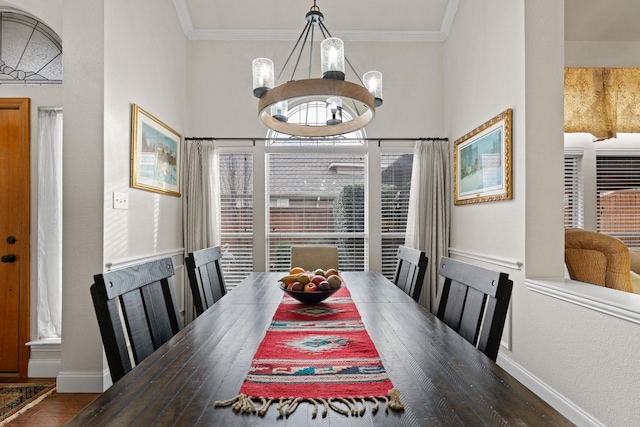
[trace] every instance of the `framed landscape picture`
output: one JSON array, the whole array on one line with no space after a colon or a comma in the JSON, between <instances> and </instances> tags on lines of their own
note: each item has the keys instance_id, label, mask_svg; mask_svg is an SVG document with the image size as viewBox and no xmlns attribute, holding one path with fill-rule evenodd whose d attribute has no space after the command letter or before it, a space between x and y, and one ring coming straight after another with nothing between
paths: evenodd
<instances>
[{"instance_id":1,"label":"framed landscape picture","mask_svg":"<svg viewBox=\"0 0 640 427\"><path fill-rule=\"evenodd\" d=\"M131 186L142 189L180 197L180 167L181 135L135 104L132 104L131 147Z\"/></svg>"},{"instance_id":2,"label":"framed landscape picture","mask_svg":"<svg viewBox=\"0 0 640 427\"><path fill-rule=\"evenodd\" d=\"M456 205L512 199L512 110L508 109L454 142L454 204Z\"/></svg>"}]
</instances>

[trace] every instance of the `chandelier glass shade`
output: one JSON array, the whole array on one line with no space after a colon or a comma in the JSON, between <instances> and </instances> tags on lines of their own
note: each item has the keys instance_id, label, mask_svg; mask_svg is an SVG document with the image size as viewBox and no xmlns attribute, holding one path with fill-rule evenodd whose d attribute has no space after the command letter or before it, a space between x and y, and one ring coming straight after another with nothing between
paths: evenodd
<instances>
[{"instance_id":1,"label":"chandelier glass shade","mask_svg":"<svg viewBox=\"0 0 640 427\"><path fill-rule=\"evenodd\" d=\"M306 15L306 25L276 80L273 62L266 58L257 58L252 62L253 80L253 94L259 99L258 108L259 119L268 127L277 132L294 136L313 137L322 137L339 135L360 130L374 119L376 107L382 106L382 74L377 71L369 71L361 78L353 68L344 54L344 44L342 40L331 36L323 23L324 17L315 3ZM326 118L315 117L305 123L289 123L287 117L288 109L312 104L317 105L318 101L326 104ZM317 28L324 38L320 44L321 78L311 78L314 43L314 33ZM308 49L309 61L309 74L307 78L296 80L294 76L306 45ZM290 80L276 86L290 61L296 57ZM359 80L359 85L345 80L345 64L349 67ZM343 109L349 113L343 115Z\"/></svg>"}]
</instances>

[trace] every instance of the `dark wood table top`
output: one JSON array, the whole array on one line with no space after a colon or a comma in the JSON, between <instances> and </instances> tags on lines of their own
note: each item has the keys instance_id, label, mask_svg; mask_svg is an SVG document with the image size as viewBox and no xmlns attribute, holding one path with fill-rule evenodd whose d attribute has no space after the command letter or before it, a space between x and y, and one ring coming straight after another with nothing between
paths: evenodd
<instances>
[{"instance_id":1,"label":"dark wood table top","mask_svg":"<svg viewBox=\"0 0 640 427\"><path fill-rule=\"evenodd\" d=\"M237 394L248 370L255 352L283 295L276 283L281 273L254 273L234 290L229 293L69 421L68 426L126 425L131 426L266 426L271 425L393 426L516 425L521 426L572 425L569 421L430 313L416 303L380 274L371 272L344 272L343 276L368 332L379 351L383 364L396 388L400 390L405 409L402 413L378 411L374 416L368 411L361 417L345 416L330 410L326 418L311 419L312 405L302 404L287 418L279 418L275 407L264 416L236 414L229 408L214 408L214 401L227 399Z\"/></svg>"}]
</instances>

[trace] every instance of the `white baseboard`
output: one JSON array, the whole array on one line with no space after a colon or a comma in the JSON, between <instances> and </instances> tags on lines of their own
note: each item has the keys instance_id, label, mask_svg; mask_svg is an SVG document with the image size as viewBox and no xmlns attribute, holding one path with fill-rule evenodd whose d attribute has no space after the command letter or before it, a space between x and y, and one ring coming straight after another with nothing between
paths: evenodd
<instances>
[{"instance_id":1,"label":"white baseboard","mask_svg":"<svg viewBox=\"0 0 640 427\"><path fill-rule=\"evenodd\" d=\"M102 372L60 372L57 377L57 392L62 393L101 393L111 386L112 382L109 371L108 369Z\"/></svg>"},{"instance_id":2,"label":"white baseboard","mask_svg":"<svg viewBox=\"0 0 640 427\"><path fill-rule=\"evenodd\" d=\"M510 358L499 352L497 363L505 370L537 395L572 422L578 426L606 427L599 421L542 381Z\"/></svg>"},{"instance_id":3,"label":"white baseboard","mask_svg":"<svg viewBox=\"0 0 640 427\"><path fill-rule=\"evenodd\" d=\"M30 347L30 358L28 364L28 376L32 378L56 378L61 368L61 342L60 338L47 338L28 342L26 345Z\"/></svg>"},{"instance_id":4,"label":"white baseboard","mask_svg":"<svg viewBox=\"0 0 640 427\"><path fill-rule=\"evenodd\" d=\"M61 359L30 359L28 363L28 376L31 378L57 378L61 368Z\"/></svg>"}]
</instances>

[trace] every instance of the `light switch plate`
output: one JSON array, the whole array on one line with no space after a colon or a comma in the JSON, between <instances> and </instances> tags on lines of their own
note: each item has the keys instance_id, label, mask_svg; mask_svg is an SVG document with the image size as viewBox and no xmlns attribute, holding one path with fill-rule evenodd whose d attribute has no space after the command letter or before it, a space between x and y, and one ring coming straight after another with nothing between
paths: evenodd
<instances>
[{"instance_id":1,"label":"light switch plate","mask_svg":"<svg viewBox=\"0 0 640 427\"><path fill-rule=\"evenodd\" d=\"M128 208L128 194L126 193L120 193L114 192L113 195L113 209L118 209L127 210Z\"/></svg>"}]
</instances>

